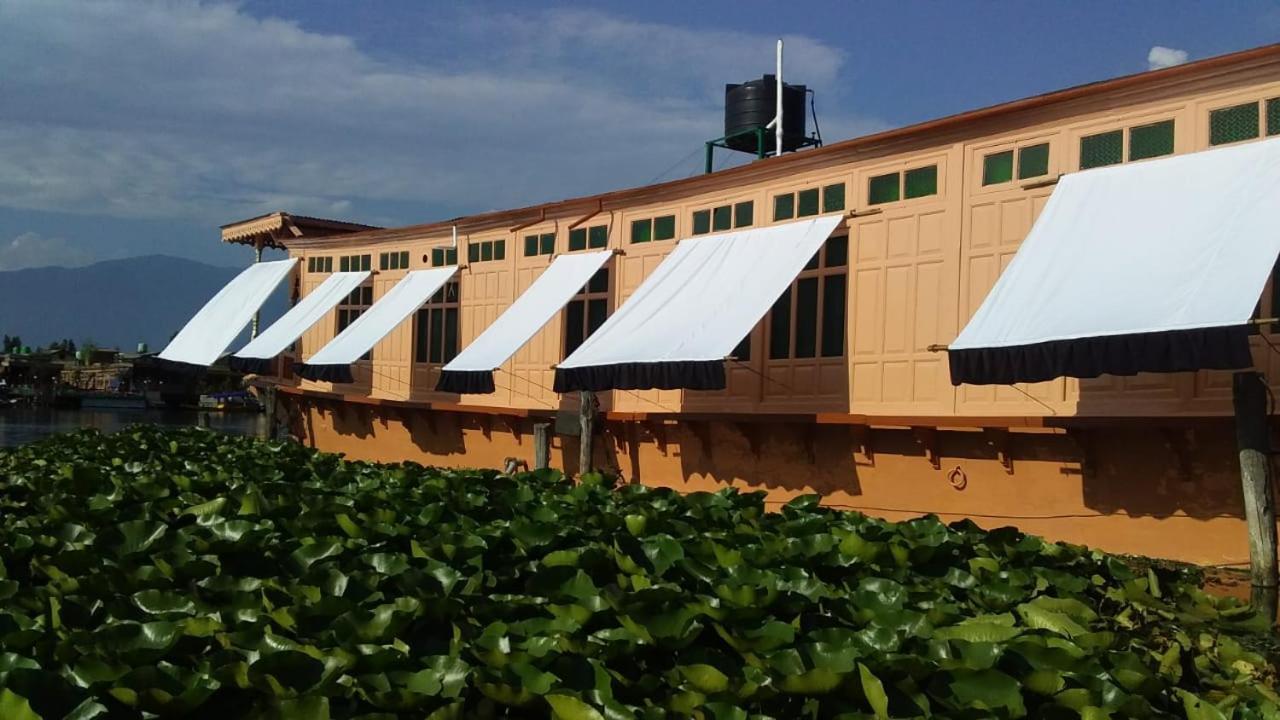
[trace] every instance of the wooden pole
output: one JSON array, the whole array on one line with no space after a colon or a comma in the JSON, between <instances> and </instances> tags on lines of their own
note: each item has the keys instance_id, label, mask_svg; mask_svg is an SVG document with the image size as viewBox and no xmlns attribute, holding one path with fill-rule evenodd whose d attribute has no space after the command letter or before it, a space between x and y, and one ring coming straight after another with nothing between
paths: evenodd
<instances>
[{"instance_id":1,"label":"wooden pole","mask_svg":"<svg viewBox=\"0 0 1280 720\"><path fill-rule=\"evenodd\" d=\"M1251 597L1253 605L1274 623L1277 611L1277 531L1270 473L1270 441L1268 424L1267 391L1264 378L1260 373L1250 370L1235 373L1233 379L1233 397L1245 514L1249 538L1251 574Z\"/></svg>"},{"instance_id":2,"label":"wooden pole","mask_svg":"<svg viewBox=\"0 0 1280 720\"><path fill-rule=\"evenodd\" d=\"M550 459L551 431L552 424L548 423L535 423L533 427L534 447L534 469L544 469L549 467Z\"/></svg>"},{"instance_id":3,"label":"wooden pole","mask_svg":"<svg viewBox=\"0 0 1280 720\"><path fill-rule=\"evenodd\" d=\"M268 385L264 390L265 418L264 439L270 441L276 440L277 406L276 385Z\"/></svg>"},{"instance_id":4,"label":"wooden pole","mask_svg":"<svg viewBox=\"0 0 1280 720\"><path fill-rule=\"evenodd\" d=\"M580 391L580 438L579 475L590 472L593 464L593 447L594 425L596 410L595 392L587 391Z\"/></svg>"},{"instance_id":5,"label":"wooden pole","mask_svg":"<svg viewBox=\"0 0 1280 720\"><path fill-rule=\"evenodd\" d=\"M251 329L251 339L258 337L261 315L260 309L253 314ZM260 239L255 242L255 264L261 263L263 250L263 245Z\"/></svg>"}]
</instances>

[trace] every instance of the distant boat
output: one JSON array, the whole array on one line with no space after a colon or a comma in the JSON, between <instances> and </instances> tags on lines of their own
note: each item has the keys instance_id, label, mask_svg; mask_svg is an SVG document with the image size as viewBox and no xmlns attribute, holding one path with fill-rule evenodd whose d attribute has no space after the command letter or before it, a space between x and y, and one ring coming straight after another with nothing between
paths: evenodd
<instances>
[{"instance_id":1,"label":"distant boat","mask_svg":"<svg viewBox=\"0 0 1280 720\"><path fill-rule=\"evenodd\" d=\"M82 393L80 397L80 409L143 410L149 406L146 399L143 395L137 394L108 393Z\"/></svg>"}]
</instances>

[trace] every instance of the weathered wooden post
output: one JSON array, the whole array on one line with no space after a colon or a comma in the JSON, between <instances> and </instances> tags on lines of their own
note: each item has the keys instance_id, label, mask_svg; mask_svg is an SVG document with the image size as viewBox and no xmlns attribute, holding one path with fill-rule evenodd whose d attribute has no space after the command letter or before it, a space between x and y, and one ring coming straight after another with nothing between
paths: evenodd
<instances>
[{"instance_id":1,"label":"weathered wooden post","mask_svg":"<svg viewBox=\"0 0 1280 720\"><path fill-rule=\"evenodd\" d=\"M1233 379L1233 400L1245 514L1249 538L1251 574L1251 600L1254 607L1265 614L1274 624L1277 611L1277 531L1270 473L1270 441L1265 380L1260 373L1250 370L1235 373Z\"/></svg>"},{"instance_id":2,"label":"weathered wooden post","mask_svg":"<svg viewBox=\"0 0 1280 720\"><path fill-rule=\"evenodd\" d=\"M265 427L263 433L264 439L270 441L276 440L277 408L276 386L273 384L266 386L264 393L265 415Z\"/></svg>"},{"instance_id":3,"label":"weathered wooden post","mask_svg":"<svg viewBox=\"0 0 1280 720\"><path fill-rule=\"evenodd\" d=\"M552 426L551 423L540 422L533 425L534 451L534 469L544 469L549 467L550 461L551 430Z\"/></svg>"},{"instance_id":4,"label":"weathered wooden post","mask_svg":"<svg viewBox=\"0 0 1280 720\"><path fill-rule=\"evenodd\" d=\"M593 447L594 425L596 412L595 395L593 391L580 391L580 438L579 475L590 472L593 464Z\"/></svg>"}]
</instances>

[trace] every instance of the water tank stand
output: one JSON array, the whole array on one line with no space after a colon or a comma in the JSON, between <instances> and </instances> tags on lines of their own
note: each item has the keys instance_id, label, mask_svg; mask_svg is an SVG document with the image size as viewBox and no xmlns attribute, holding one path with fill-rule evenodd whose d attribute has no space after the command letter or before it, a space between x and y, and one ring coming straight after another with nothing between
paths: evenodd
<instances>
[{"instance_id":1,"label":"water tank stand","mask_svg":"<svg viewBox=\"0 0 1280 720\"><path fill-rule=\"evenodd\" d=\"M737 150L728 145L728 141L741 137L754 135L756 140L756 159L764 159L770 154L766 142L766 134L770 130L763 126L754 128L705 142L705 151L704 174L709 174L713 172L714 148L719 147L731 150ZM821 147L822 141L815 137L809 137L800 141L798 147Z\"/></svg>"}]
</instances>

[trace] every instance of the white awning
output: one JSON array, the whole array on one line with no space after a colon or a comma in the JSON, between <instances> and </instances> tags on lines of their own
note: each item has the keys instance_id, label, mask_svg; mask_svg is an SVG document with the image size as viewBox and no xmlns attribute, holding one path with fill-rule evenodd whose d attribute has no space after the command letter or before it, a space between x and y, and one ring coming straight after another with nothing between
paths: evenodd
<instances>
[{"instance_id":1,"label":"white awning","mask_svg":"<svg viewBox=\"0 0 1280 720\"><path fill-rule=\"evenodd\" d=\"M271 360L283 352L343 299L370 276L370 271L333 273L302 299L283 316L231 357L230 362L233 368L242 372L264 373Z\"/></svg>"},{"instance_id":2,"label":"white awning","mask_svg":"<svg viewBox=\"0 0 1280 720\"><path fill-rule=\"evenodd\" d=\"M193 316L158 356L161 360L206 367L216 362L249 323L271 294L289 274L297 259L257 263L247 268L228 283Z\"/></svg>"},{"instance_id":3,"label":"white awning","mask_svg":"<svg viewBox=\"0 0 1280 720\"><path fill-rule=\"evenodd\" d=\"M952 383L1001 384L1073 377L1249 367L1247 325L1280 250L1280 138L1071 174L1061 180L1023 244L967 326L949 347Z\"/></svg>"},{"instance_id":4,"label":"white awning","mask_svg":"<svg viewBox=\"0 0 1280 720\"><path fill-rule=\"evenodd\" d=\"M829 215L795 222L683 240L607 321L556 369L555 391L660 388L716 389L725 387L724 359L753 328L841 222L841 215Z\"/></svg>"},{"instance_id":5,"label":"white awning","mask_svg":"<svg viewBox=\"0 0 1280 720\"><path fill-rule=\"evenodd\" d=\"M297 374L307 379L337 382L351 382L350 365L372 349L375 344L411 315L449 280L457 270L456 266L410 272L390 290L337 336L303 364L295 367Z\"/></svg>"},{"instance_id":6,"label":"white awning","mask_svg":"<svg viewBox=\"0 0 1280 720\"><path fill-rule=\"evenodd\" d=\"M557 256L549 266L520 297L469 345L444 367L436 389L443 392L470 393L490 393L494 391L493 372L525 344L573 298L613 254L609 249L597 252Z\"/></svg>"}]
</instances>

